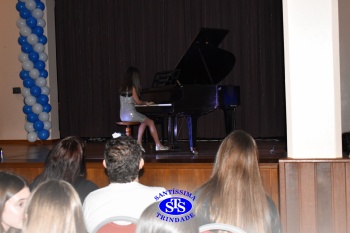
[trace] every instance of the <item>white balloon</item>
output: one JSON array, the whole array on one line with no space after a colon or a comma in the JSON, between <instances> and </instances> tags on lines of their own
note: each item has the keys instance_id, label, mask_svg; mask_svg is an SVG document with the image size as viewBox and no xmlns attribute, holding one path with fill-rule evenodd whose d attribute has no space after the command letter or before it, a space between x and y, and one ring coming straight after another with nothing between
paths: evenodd
<instances>
[{"instance_id":1,"label":"white balloon","mask_svg":"<svg viewBox=\"0 0 350 233\"><path fill-rule=\"evenodd\" d=\"M37 133L35 132L29 132L27 135L27 140L30 142L35 142L37 139Z\"/></svg>"},{"instance_id":2,"label":"white balloon","mask_svg":"<svg viewBox=\"0 0 350 233\"><path fill-rule=\"evenodd\" d=\"M43 19L37 19L37 26L41 26L43 29L46 25L46 21Z\"/></svg>"},{"instance_id":3,"label":"white balloon","mask_svg":"<svg viewBox=\"0 0 350 233\"><path fill-rule=\"evenodd\" d=\"M44 123L44 129L49 130L50 130L52 126L51 127L51 122L50 121L46 121L42 123Z\"/></svg>"},{"instance_id":4,"label":"white balloon","mask_svg":"<svg viewBox=\"0 0 350 233\"><path fill-rule=\"evenodd\" d=\"M28 55L29 54L24 53L20 53L18 57L19 59L22 63L29 60Z\"/></svg>"},{"instance_id":5,"label":"white balloon","mask_svg":"<svg viewBox=\"0 0 350 233\"><path fill-rule=\"evenodd\" d=\"M29 122L26 122L25 125L25 127L24 127L27 132L34 132L35 130L33 126L33 123Z\"/></svg>"},{"instance_id":6,"label":"white balloon","mask_svg":"<svg viewBox=\"0 0 350 233\"><path fill-rule=\"evenodd\" d=\"M16 22L17 27L20 29L25 26L28 26L26 24L26 20L22 18L19 18Z\"/></svg>"},{"instance_id":7,"label":"white balloon","mask_svg":"<svg viewBox=\"0 0 350 233\"><path fill-rule=\"evenodd\" d=\"M40 77L35 80L35 84L40 87L42 87L46 86L47 82L45 78L41 77Z\"/></svg>"},{"instance_id":8,"label":"white balloon","mask_svg":"<svg viewBox=\"0 0 350 233\"><path fill-rule=\"evenodd\" d=\"M31 96L30 89L25 87L24 87L21 89L21 93L23 97L26 97Z\"/></svg>"},{"instance_id":9,"label":"white balloon","mask_svg":"<svg viewBox=\"0 0 350 233\"><path fill-rule=\"evenodd\" d=\"M32 45L36 45L34 44L38 43L38 36L34 34L30 34L27 38L27 42Z\"/></svg>"},{"instance_id":10,"label":"white balloon","mask_svg":"<svg viewBox=\"0 0 350 233\"><path fill-rule=\"evenodd\" d=\"M20 29L20 34L23 36L29 36L32 32L31 28L27 26L25 26Z\"/></svg>"},{"instance_id":11,"label":"white balloon","mask_svg":"<svg viewBox=\"0 0 350 233\"><path fill-rule=\"evenodd\" d=\"M29 76L35 80L35 79L39 78L40 74L40 71L38 69L34 68L29 71Z\"/></svg>"},{"instance_id":12,"label":"white balloon","mask_svg":"<svg viewBox=\"0 0 350 233\"><path fill-rule=\"evenodd\" d=\"M33 0L27 0L25 4L26 8L31 11L35 9L36 9L36 2Z\"/></svg>"},{"instance_id":13,"label":"white balloon","mask_svg":"<svg viewBox=\"0 0 350 233\"><path fill-rule=\"evenodd\" d=\"M41 52L40 54L39 52L39 60L46 62L48 58L47 54L45 52Z\"/></svg>"},{"instance_id":14,"label":"white balloon","mask_svg":"<svg viewBox=\"0 0 350 233\"><path fill-rule=\"evenodd\" d=\"M36 43L38 44L35 44L33 48L34 50L35 51L40 54L40 53L44 51L44 45L40 43Z\"/></svg>"},{"instance_id":15,"label":"white balloon","mask_svg":"<svg viewBox=\"0 0 350 233\"><path fill-rule=\"evenodd\" d=\"M39 114L39 118L38 116L39 120L40 120L44 122L48 121L49 119L49 114L46 112L42 112Z\"/></svg>"},{"instance_id":16,"label":"white balloon","mask_svg":"<svg viewBox=\"0 0 350 233\"><path fill-rule=\"evenodd\" d=\"M34 66L33 62L28 60L28 61L23 62L22 64L22 68L27 71L29 71L34 68Z\"/></svg>"},{"instance_id":17,"label":"white balloon","mask_svg":"<svg viewBox=\"0 0 350 233\"><path fill-rule=\"evenodd\" d=\"M43 108L41 104L37 103L35 103L32 107L32 112L38 114L40 114L42 112Z\"/></svg>"},{"instance_id":18,"label":"white balloon","mask_svg":"<svg viewBox=\"0 0 350 233\"><path fill-rule=\"evenodd\" d=\"M42 86L44 87L41 87L41 94L49 95L50 93L50 88L46 86Z\"/></svg>"},{"instance_id":19,"label":"white balloon","mask_svg":"<svg viewBox=\"0 0 350 233\"><path fill-rule=\"evenodd\" d=\"M43 17L43 11L41 9L37 8L38 9L34 9L32 12L32 16L37 19L39 19Z\"/></svg>"},{"instance_id":20,"label":"white balloon","mask_svg":"<svg viewBox=\"0 0 350 233\"><path fill-rule=\"evenodd\" d=\"M36 102L36 97L32 96L28 96L26 97L25 97L24 101L26 105L31 106L33 106Z\"/></svg>"}]
</instances>

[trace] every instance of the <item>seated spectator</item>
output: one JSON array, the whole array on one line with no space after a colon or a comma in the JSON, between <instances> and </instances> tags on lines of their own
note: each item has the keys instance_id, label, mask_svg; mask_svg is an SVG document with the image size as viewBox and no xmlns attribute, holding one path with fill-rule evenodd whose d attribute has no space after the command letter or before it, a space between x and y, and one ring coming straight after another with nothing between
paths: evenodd
<instances>
[{"instance_id":1,"label":"seated spectator","mask_svg":"<svg viewBox=\"0 0 350 233\"><path fill-rule=\"evenodd\" d=\"M22 178L16 175L2 171L0 171L0 223L0 233L17 233L21 232L24 217L24 213L27 200L30 195L30 191L25 180Z\"/></svg>"},{"instance_id":2,"label":"seated spectator","mask_svg":"<svg viewBox=\"0 0 350 233\"><path fill-rule=\"evenodd\" d=\"M276 233L281 232L281 225L278 212L272 200L264 189L261 178L258 163L258 150L255 140L246 132L237 130L228 135L222 142L217 153L212 175L209 180L196 190L195 213L201 225L214 222L233 225L242 229L249 233Z\"/></svg>"},{"instance_id":3,"label":"seated spectator","mask_svg":"<svg viewBox=\"0 0 350 233\"><path fill-rule=\"evenodd\" d=\"M194 233L199 232L199 225L196 218L192 218L186 221L182 222L171 222L162 220L156 215L160 210L158 206L160 203L156 202L147 207L143 212L137 224L136 233Z\"/></svg>"},{"instance_id":4,"label":"seated spectator","mask_svg":"<svg viewBox=\"0 0 350 233\"><path fill-rule=\"evenodd\" d=\"M37 177L35 179L29 188L33 189L41 183L53 179L59 179L64 180L72 184L75 189L78 193L82 203L87 195L94 190L99 189L97 185L91 181L85 179L86 174L86 170L84 157L84 153L85 143L78 137L73 136L69 136L61 140L50 152L47 157L45 162L45 166L43 172Z\"/></svg>"},{"instance_id":5,"label":"seated spectator","mask_svg":"<svg viewBox=\"0 0 350 233\"><path fill-rule=\"evenodd\" d=\"M74 188L68 182L61 180L50 180L40 184L34 189L28 201L25 213L26 217L23 225L23 229L22 233L36 233L40 232L55 233L86 233L86 231L80 198Z\"/></svg>"},{"instance_id":6,"label":"seated spectator","mask_svg":"<svg viewBox=\"0 0 350 233\"><path fill-rule=\"evenodd\" d=\"M143 185L138 182L138 175L144 164L141 147L133 138L126 136L122 136L115 139L112 139L106 143L104 154L103 164L106 169L110 184L106 187L97 190L89 194L86 198L83 207L85 219L87 226L88 232L92 232L93 230L99 223L108 218L116 216L126 216L138 219L145 208L152 203L156 201L155 198L158 194L167 191L163 188L159 187L150 187Z\"/></svg>"}]
</instances>

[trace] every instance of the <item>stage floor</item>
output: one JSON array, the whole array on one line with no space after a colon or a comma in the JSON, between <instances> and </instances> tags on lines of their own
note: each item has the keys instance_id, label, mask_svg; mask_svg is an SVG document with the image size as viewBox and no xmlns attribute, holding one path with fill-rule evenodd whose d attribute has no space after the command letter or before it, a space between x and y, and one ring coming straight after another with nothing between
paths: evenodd
<instances>
[{"instance_id":1,"label":"stage floor","mask_svg":"<svg viewBox=\"0 0 350 233\"><path fill-rule=\"evenodd\" d=\"M221 141L219 140L198 140L197 145L198 155L193 155L190 151L188 141L180 141L179 144L181 148L181 151L172 151L156 152L154 149L154 143L144 143L143 145L146 151L145 155L145 162L158 163L210 163L214 162L216 153ZM24 141L0 141L0 146L3 150L3 154L5 158L4 162L44 162L47 155L55 143L47 142L43 143L39 141L35 143L31 143ZM280 158L284 158L287 156L285 139L255 139L257 143L260 157L259 160L260 163L277 163ZM85 157L87 162L99 162L103 160L103 151L106 140L87 140Z\"/></svg>"}]
</instances>

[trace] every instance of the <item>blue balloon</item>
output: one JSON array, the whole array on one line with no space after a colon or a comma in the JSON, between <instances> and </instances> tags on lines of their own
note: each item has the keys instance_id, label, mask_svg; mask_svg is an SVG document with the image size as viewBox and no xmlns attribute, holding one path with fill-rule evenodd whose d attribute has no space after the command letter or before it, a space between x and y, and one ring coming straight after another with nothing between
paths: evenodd
<instances>
[{"instance_id":1,"label":"blue balloon","mask_svg":"<svg viewBox=\"0 0 350 233\"><path fill-rule=\"evenodd\" d=\"M41 26L36 26L32 29L32 33L38 36L38 37L42 35L43 35L44 30L43 29Z\"/></svg>"},{"instance_id":2,"label":"blue balloon","mask_svg":"<svg viewBox=\"0 0 350 233\"><path fill-rule=\"evenodd\" d=\"M37 52L33 51L31 52L30 52L28 56L29 60L32 60L30 61L34 62L38 61L39 57L39 54Z\"/></svg>"},{"instance_id":3,"label":"blue balloon","mask_svg":"<svg viewBox=\"0 0 350 233\"><path fill-rule=\"evenodd\" d=\"M34 64L34 68L38 69L39 71L44 69L46 65L44 64L46 63L40 60L36 61Z\"/></svg>"},{"instance_id":4,"label":"blue balloon","mask_svg":"<svg viewBox=\"0 0 350 233\"><path fill-rule=\"evenodd\" d=\"M38 115L34 113L29 113L27 116L27 121L33 123L37 121L38 121Z\"/></svg>"},{"instance_id":5,"label":"blue balloon","mask_svg":"<svg viewBox=\"0 0 350 233\"><path fill-rule=\"evenodd\" d=\"M33 49L32 45L31 45L27 43L27 44L22 45L21 49L22 51L23 52L28 54L29 53L33 51Z\"/></svg>"},{"instance_id":6,"label":"blue balloon","mask_svg":"<svg viewBox=\"0 0 350 233\"><path fill-rule=\"evenodd\" d=\"M45 9L45 4L42 2L37 2L36 8L43 10Z\"/></svg>"},{"instance_id":7,"label":"blue balloon","mask_svg":"<svg viewBox=\"0 0 350 233\"><path fill-rule=\"evenodd\" d=\"M47 37L45 35L41 35L40 37L39 35L38 42L39 43L40 43L44 45L47 43Z\"/></svg>"},{"instance_id":8,"label":"blue balloon","mask_svg":"<svg viewBox=\"0 0 350 233\"><path fill-rule=\"evenodd\" d=\"M23 2L18 2L16 5L16 9L19 13L20 12L24 9L25 9L25 3Z\"/></svg>"},{"instance_id":9,"label":"blue balloon","mask_svg":"<svg viewBox=\"0 0 350 233\"><path fill-rule=\"evenodd\" d=\"M43 112L45 112L49 113L50 112L52 107L51 106L51 105L47 103L47 104L42 105L43 109Z\"/></svg>"},{"instance_id":10,"label":"blue balloon","mask_svg":"<svg viewBox=\"0 0 350 233\"><path fill-rule=\"evenodd\" d=\"M27 39L27 37L20 35L22 36L19 36L18 40L18 44L21 45L28 44Z\"/></svg>"},{"instance_id":11,"label":"blue balloon","mask_svg":"<svg viewBox=\"0 0 350 233\"><path fill-rule=\"evenodd\" d=\"M20 17L24 19L26 19L30 17L31 16L31 12L26 8L25 8L21 10L20 13Z\"/></svg>"},{"instance_id":12,"label":"blue balloon","mask_svg":"<svg viewBox=\"0 0 350 233\"><path fill-rule=\"evenodd\" d=\"M23 86L28 87L26 88L30 88L34 86L35 85L35 81L31 78L26 78L28 79L23 80Z\"/></svg>"},{"instance_id":13,"label":"blue balloon","mask_svg":"<svg viewBox=\"0 0 350 233\"><path fill-rule=\"evenodd\" d=\"M28 114L33 113L32 110L32 106L24 105L22 109L25 114Z\"/></svg>"},{"instance_id":14,"label":"blue balloon","mask_svg":"<svg viewBox=\"0 0 350 233\"><path fill-rule=\"evenodd\" d=\"M30 90L31 95L35 96L36 97L40 95L41 93L41 88L35 85L31 87Z\"/></svg>"},{"instance_id":15,"label":"blue balloon","mask_svg":"<svg viewBox=\"0 0 350 233\"><path fill-rule=\"evenodd\" d=\"M42 121L38 120L39 121L34 122L33 126L36 131L40 131L43 130L44 126L44 123Z\"/></svg>"},{"instance_id":16,"label":"blue balloon","mask_svg":"<svg viewBox=\"0 0 350 233\"><path fill-rule=\"evenodd\" d=\"M20 73L20 77L23 81L24 80L28 78L30 78L29 73L30 72L22 69L22 71Z\"/></svg>"},{"instance_id":17,"label":"blue balloon","mask_svg":"<svg viewBox=\"0 0 350 233\"><path fill-rule=\"evenodd\" d=\"M48 76L48 71L44 69L40 71L40 77L47 78Z\"/></svg>"},{"instance_id":18,"label":"blue balloon","mask_svg":"<svg viewBox=\"0 0 350 233\"><path fill-rule=\"evenodd\" d=\"M37 4L41 2L41 0L34 0Z\"/></svg>"},{"instance_id":19,"label":"blue balloon","mask_svg":"<svg viewBox=\"0 0 350 233\"><path fill-rule=\"evenodd\" d=\"M49 131L45 129L42 130L37 133L39 139L44 140L46 140L50 135Z\"/></svg>"},{"instance_id":20,"label":"blue balloon","mask_svg":"<svg viewBox=\"0 0 350 233\"><path fill-rule=\"evenodd\" d=\"M28 26L31 28L35 27L37 24L37 19L31 16L32 17L28 17L26 20L27 27Z\"/></svg>"},{"instance_id":21,"label":"blue balloon","mask_svg":"<svg viewBox=\"0 0 350 233\"><path fill-rule=\"evenodd\" d=\"M41 103L39 104L43 105L47 104L49 99L47 95L41 94L37 97L37 103Z\"/></svg>"}]
</instances>

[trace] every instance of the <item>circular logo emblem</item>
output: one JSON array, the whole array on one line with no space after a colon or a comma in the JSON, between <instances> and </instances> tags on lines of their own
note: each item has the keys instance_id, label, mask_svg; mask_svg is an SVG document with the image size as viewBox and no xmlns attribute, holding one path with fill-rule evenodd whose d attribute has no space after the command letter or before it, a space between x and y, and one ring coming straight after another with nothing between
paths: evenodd
<instances>
[{"instance_id":1,"label":"circular logo emblem","mask_svg":"<svg viewBox=\"0 0 350 233\"><path fill-rule=\"evenodd\" d=\"M180 215L185 214L190 211L191 211L192 207L192 203L188 200L184 198L176 197L173 197L165 199L159 203L159 209L164 213L170 215Z\"/></svg>"}]
</instances>

